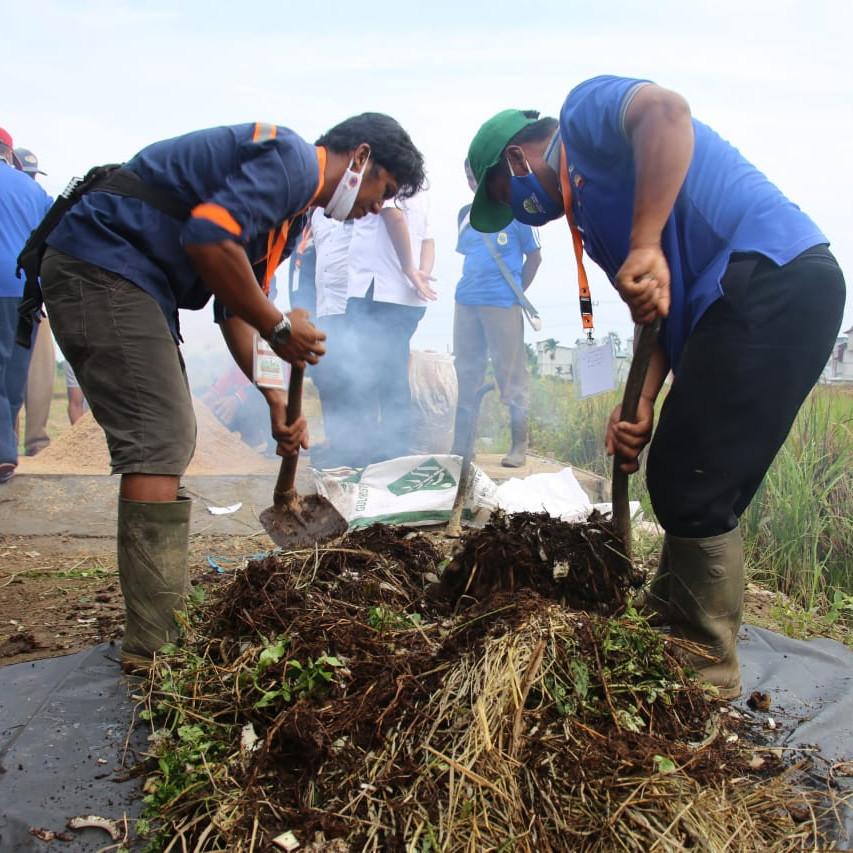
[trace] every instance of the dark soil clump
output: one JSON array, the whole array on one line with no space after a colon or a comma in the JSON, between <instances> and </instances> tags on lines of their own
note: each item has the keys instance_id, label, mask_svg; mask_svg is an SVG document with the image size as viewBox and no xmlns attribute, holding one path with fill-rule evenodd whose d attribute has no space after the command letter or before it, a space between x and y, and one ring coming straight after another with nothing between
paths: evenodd
<instances>
[{"instance_id":1,"label":"dark soil clump","mask_svg":"<svg viewBox=\"0 0 853 853\"><path fill-rule=\"evenodd\" d=\"M484 529L467 537L461 553L453 559L442 576L441 598L464 605L472 600L483 600L499 591L513 593L522 588L531 589L570 608L605 615L619 612L624 606L629 590L643 585L643 577L624 556L624 547L602 515L594 511L585 523L568 523L553 518L546 513L494 514Z\"/></svg>"}]
</instances>

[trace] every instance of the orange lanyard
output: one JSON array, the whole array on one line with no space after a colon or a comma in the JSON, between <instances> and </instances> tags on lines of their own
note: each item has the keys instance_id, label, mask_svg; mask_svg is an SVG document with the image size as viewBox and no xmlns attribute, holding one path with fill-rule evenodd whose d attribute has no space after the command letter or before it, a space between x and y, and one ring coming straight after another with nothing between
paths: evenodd
<instances>
[{"instance_id":1,"label":"orange lanyard","mask_svg":"<svg viewBox=\"0 0 853 853\"><path fill-rule=\"evenodd\" d=\"M592 340L592 331L594 327L591 295L586 272L583 263L583 241L579 230L573 221L572 212L572 196L571 183L567 167L567 160L565 146L561 143L560 164L560 180L563 199L564 209L572 236L573 245L577 266L579 297L581 315L583 328L588 331L588 338Z\"/></svg>"},{"instance_id":2,"label":"orange lanyard","mask_svg":"<svg viewBox=\"0 0 853 853\"><path fill-rule=\"evenodd\" d=\"M262 285L265 294L269 296L270 284L271 280L280 262L286 244L290 225L292 220L286 220L276 234L276 229L269 231L268 240L267 253L265 258L266 264Z\"/></svg>"},{"instance_id":3,"label":"orange lanyard","mask_svg":"<svg viewBox=\"0 0 853 853\"><path fill-rule=\"evenodd\" d=\"M300 255L304 254L304 253L312 235L312 225L310 220L309 220L302 232L301 238L296 252Z\"/></svg>"}]
</instances>

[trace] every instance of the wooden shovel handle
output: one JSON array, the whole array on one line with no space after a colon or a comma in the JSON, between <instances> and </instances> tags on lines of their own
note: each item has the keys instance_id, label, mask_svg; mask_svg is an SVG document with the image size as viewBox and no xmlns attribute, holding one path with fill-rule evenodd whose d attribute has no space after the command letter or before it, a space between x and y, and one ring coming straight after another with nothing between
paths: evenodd
<instances>
[{"instance_id":1,"label":"wooden shovel handle","mask_svg":"<svg viewBox=\"0 0 853 853\"><path fill-rule=\"evenodd\" d=\"M495 388L495 382L489 382L478 389L473 398L471 409L471 418L468 432L464 438L464 448L457 489L448 524L447 535L458 538L461 533L461 517L465 495L467 491L471 470L471 464L474 453L479 413L483 397Z\"/></svg>"},{"instance_id":2,"label":"wooden shovel handle","mask_svg":"<svg viewBox=\"0 0 853 853\"><path fill-rule=\"evenodd\" d=\"M274 506L281 506L292 501L297 467L299 458L298 448L296 453L282 458L273 496ZM292 366L291 371L288 393L286 424L290 427L301 415L302 405L302 393L304 373L304 368Z\"/></svg>"},{"instance_id":3,"label":"wooden shovel handle","mask_svg":"<svg viewBox=\"0 0 853 853\"><path fill-rule=\"evenodd\" d=\"M632 360L625 388L621 410L621 420L634 422L636 418L639 401L651 358L655 348L661 320L658 316L653 322L642 327ZM620 465L625 461L616 453L613 462L612 491L611 497L615 532L624 545L626 558L631 559L631 535L630 512L628 493L628 474L620 469Z\"/></svg>"}]
</instances>

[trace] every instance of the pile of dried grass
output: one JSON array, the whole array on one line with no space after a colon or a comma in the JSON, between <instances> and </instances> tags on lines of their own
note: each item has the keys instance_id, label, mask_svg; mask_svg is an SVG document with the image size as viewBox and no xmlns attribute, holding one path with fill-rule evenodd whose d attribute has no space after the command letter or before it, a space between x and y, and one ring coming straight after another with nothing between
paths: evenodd
<instances>
[{"instance_id":1,"label":"pile of dried grass","mask_svg":"<svg viewBox=\"0 0 853 853\"><path fill-rule=\"evenodd\" d=\"M147 783L149 809L163 818L154 849L251 851L299 842L301 849L351 851L611 850L800 850L819 843L819 815L828 800L804 784L806 764L785 765L774 751L751 741L749 723L685 676L664 637L634 616L605 618L567 609L529 589L500 590L461 613L425 592L443 557L429 539L371 527L328 549L272 555L250 564L193 622L185 648L161 659L147 697L151 717L161 721L157 771Z\"/></svg>"}]
</instances>

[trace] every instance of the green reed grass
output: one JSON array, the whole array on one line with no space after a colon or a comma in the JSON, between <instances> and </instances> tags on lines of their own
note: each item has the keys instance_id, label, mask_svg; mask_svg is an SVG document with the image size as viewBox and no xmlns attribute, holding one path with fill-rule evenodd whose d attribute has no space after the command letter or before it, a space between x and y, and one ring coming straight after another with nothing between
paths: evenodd
<instances>
[{"instance_id":1,"label":"green reed grass","mask_svg":"<svg viewBox=\"0 0 853 853\"><path fill-rule=\"evenodd\" d=\"M832 599L836 591L853 593L853 434L853 395L846 391L822 386L814 390L802 408L788 437L741 522L747 548L747 562L753 576L758 582L788 594L809 610Z\"/></svg>"}]
</instances>

